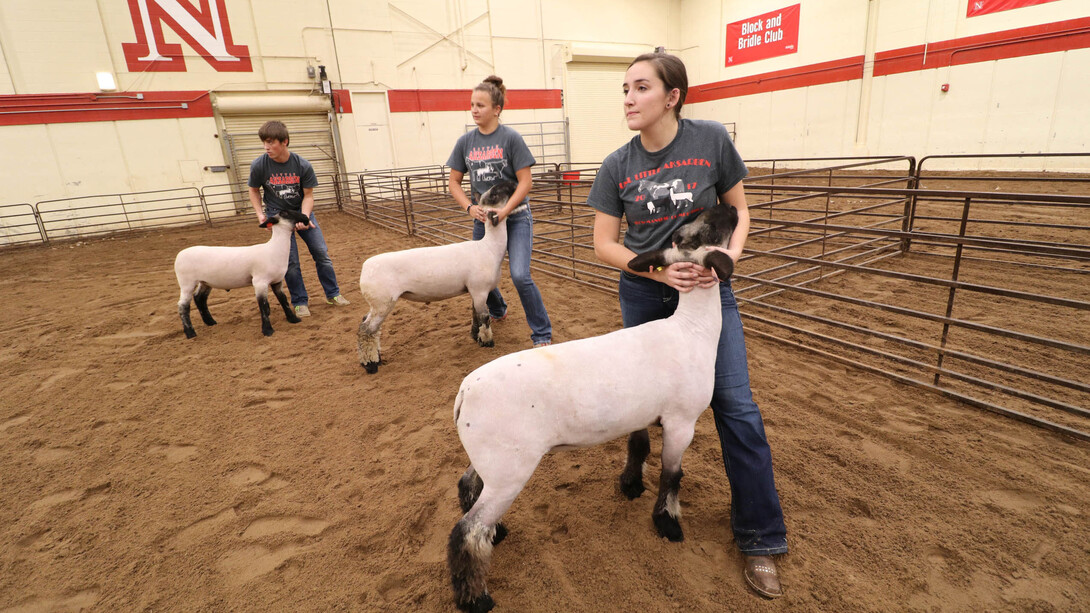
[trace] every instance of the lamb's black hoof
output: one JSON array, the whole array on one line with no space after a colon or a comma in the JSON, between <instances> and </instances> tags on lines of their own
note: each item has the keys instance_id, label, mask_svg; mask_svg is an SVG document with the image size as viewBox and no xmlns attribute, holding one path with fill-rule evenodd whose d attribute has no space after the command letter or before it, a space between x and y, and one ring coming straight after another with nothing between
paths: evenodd
<instances>
[{"instance_id":1,"label":"lamb's black hoof","mask_svg":"<svg viewBox=\"0 0 1090 613\"><path fill-rule=\"evenodd\" d=\"M508 531L502 523L498 523L495 528L495 532L494 536L492 540L492 545L495 546L502 542L506 537L508 535Z\"/></svg>"},{"instance_id":2,"label":"lamb's black hoof","mask_svg":"<svg viewBox=\"0 0 1090 613\"><path fill-rule=\"evenodd\" d=\"M484 342L478 339L478 343L480 347L490 348L494 347L494 341L490 340L486 342Z\"/></svg>"},{"instance_id":3,"label":"lamb's black hoof","mask_svg":"<svg viewBox=\"0 0 1090 613\"><path fill-rule=\"evenodd\" d=\"M369 362L361 364L365 369L368 374L376 374L379 367L379 362Z\"/></svg>"},{"instance_id":4,"label":"lamb's black hoof","mask_svg":"<svg viewBox=\"0 0 1090 613\"><path fill-rule=\"evenodd\" d=\"M292 315L292 316L287 318L287 322L294 324L299 323L302 321L299 317Z\"/></svg>"},{"instance_id":5,"label":"lamb's black hoof","mask_svg":"<svg viewBox=\"0 0 1090 613\"><path fill-rule=\"evenodd\" d=\"M195 338L196 334L194 330L190 329L184 329L184 332L187 339L190 339Z\"/></svg>"},{"instance_id":6,"label":"lamb's black hoof","mask_svg":"<svg viewBox=\"0 0 1090 613\"><path fill-rule=\"evenodd\" d=\"M653 515L653 520L659 535L666 538L672 542L680 542L684 540L683 532L678 520L666 513Z\"/></svg>"},{"instance_id":7,"label":"lamb's black hoof","mask_svg":"<svg viewBox=\"0 0 1090 613\"><path fill-rule=\"evenodd\" d=\"M458 603L457 605L458 609L470 613L486 613L494 608L495 603L490 595L486 593L481 596L467 603Z\"/></svg>"},{"instance_id":8,"label":"lamb's black hoof","mask_svg":"<svg viewBox=\"0 0 1090 613\"><path fill-rule=\"evenodd\" d=\"M267 337L273 335L275 331L271 328L267 328L269 329L262 329L262 334Z\"/></svg>"},{"instance_id":9,"label":"lamb's black hoof","mask_svg":"<svg viewBox=\"0 0 1090 613\"><path fill-rule=\"evenodd\" d=\"M641 496L646 489L641 478L631 479L622 474L620 481L620 488L622 492L629 500L633 500Z\"/></svg>"}]
</instances>

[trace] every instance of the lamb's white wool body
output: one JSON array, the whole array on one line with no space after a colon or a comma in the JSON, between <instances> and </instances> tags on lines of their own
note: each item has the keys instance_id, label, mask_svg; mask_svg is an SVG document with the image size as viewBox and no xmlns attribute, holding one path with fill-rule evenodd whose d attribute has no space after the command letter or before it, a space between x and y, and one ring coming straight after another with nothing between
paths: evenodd
<instances>
[{"instance_id":1,"label":"lamb's white wool body","mask_svg":"<svg viewBox=\"0 0 1090 613\"><path fill-rule=\"evenodd\" d=\"M309 219L300 213L285 211L268 219L273 234L267 242L255 245L236 247L212 246L195 246L184 249L176 256L175 271L180 290L178 309L187 339L196 335L192 327L189 315L191 302L195 301L205 325L216 325L207 308L207 298L212 288L229 290L249 286L254 288L262 320L262 331L265 336L273 334L269 316L267 293L271 288L283 308L289 323L300 322L282 289L282 284L287 270L291 236L296 222L308 223Z\"/></svg>"},{"instance_id":2,"label":"lamb's white wool body","mask_svg":"<svg viewBox=\"0 0 1090 613\"><path fill-rule=\"evenodd\" d=\"M499 284L503 257L507 247L507 223L499 221L494 211L489 211L489 222L485 224L485 235L481 240L412 249L375 255L364 262L360 279L360 289L370 306L370 311L360 324L358 331L358 351L360 364L370 373L376 372L381 360L380 331L382 323L401 298L419 302L438 301L469 293L473 304L472 337L482 346L494 346L486 300L488 293ZM481 206L489 209L502 206L514 191L515 185L512 181L497 184L480 198Z\"/></svg>"},{"instance_id":3,"label":"lamb's white wool body","mask_svg":"<svg viewBox=\"0 0 1090 613\"><path fill-rule=\"evenodd\" d=\"M491 546L507 533L499 521L547 452L567 448L588 446L630 434L628 463L621 477L621 490L632 499L642 493L642 464L647 455L646 428L657 423L663 428L662 475L652 518L661 536L682 541L677 494L680 482L682 454L691 442L698 417L709 405L713 394L716 359L722 324L720 291L718 286L681 293L676 311L670 317L599 336L506 355L476 369L464 378L455 400L454 418L460 439L472 463L459 483L459 498L465 515L453 529L448 546L448 560L456 602L465 611L488 611L493 604L484 584L491 558ZM639 256L628 263L635 271L679 261L693 261L715 269L721 280L733 272L733 262L722 252L707 249L706 245L725 246L738 219L732 209L716 207L674 234L676 247Z\"/></svg>"},{"instance_id":4,"label":"lamb's white wool body","mask_svg":"<svg viewBox=\"0 0 1090 613\"><path fill-rule=\"evenodd\" d=\"M478 368L464 379L454 405L458 433L475 469L487 485L511 472L510 452L532 459L531 471L540 456L559 447L580 447L602 443L662 421L663 428L691 429L700 413L709 405L713 389L715 359L721 325L719 288L706 288L681 295L677 311L671 317L599 336L508 354Z\"/></svg>"}]
</instances>

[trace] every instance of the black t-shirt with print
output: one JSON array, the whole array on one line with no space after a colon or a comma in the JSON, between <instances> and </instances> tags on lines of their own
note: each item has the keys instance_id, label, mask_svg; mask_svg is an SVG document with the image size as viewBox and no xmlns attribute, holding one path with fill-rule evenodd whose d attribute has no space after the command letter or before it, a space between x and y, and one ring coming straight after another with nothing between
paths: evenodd
<instances>
[{"instance_id":1,"label":"black t-shirt with print","mask_svg":"<svg viewBox=\"0 0 1090 613\"><path fill-rule=\"evenodd\" d=\"M295 153L290 153L287 161L279 164L267 154L261 155L252 162L248 184L250 188L263 188L263 200L267 211L272 210L278 211L285 210L301 211L304 188L315 188L318 184L312 165L305 159Z\"/></svg>"}]
</instances>

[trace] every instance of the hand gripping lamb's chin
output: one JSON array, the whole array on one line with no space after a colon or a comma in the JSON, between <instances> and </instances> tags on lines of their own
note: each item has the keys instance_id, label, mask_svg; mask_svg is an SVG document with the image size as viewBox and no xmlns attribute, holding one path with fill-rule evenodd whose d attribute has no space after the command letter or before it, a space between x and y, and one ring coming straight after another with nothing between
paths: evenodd
<instances>
[{"instance_id":1,"label":"hand gripping lamb's chin","mask_svg":"<svg viewBox=\"0 0 1090 613\"><path fill-rule=\"evenodd\" d=\"M643 494L643 464L650 451L647 427L658 423L662 428L662 471L652 519L658 533L672 541L683 540L678 493L682 476L681 459L693 436L697 419L709 405L713 392L716 355L722 326L722 310L719 287L697 288L680 296L677 309L670 317L598 336L508 354L478 368L464 378L455 399L454 422L471 464L458 483L459 501L464 515L451 531L448 543L448 567L457 607L465 611L490 611L494 603L485 586L493 548L508 532L500 520L547 452L602 443L629 433L628 458L620 477L620 490L631 499ZM737 212L718 205L684 227L675 236L676 246L634 259L632 267L665 265L684 259L713 268L722 280L729 278L734 265L727 254L707 248L726 244L737 223Z\"/></svg>"},{"instance_id":2,"label":"hand gripping lamb's chin","mask_svg":"<svg viewBox=\"0 0 1090 613\"><path fill-rule=\"evenodd\" d=\"M677 262L693 262L714 270L720 281L725 281L733 274L734 262L726 253L708 247L726 248L730 237L737 225L737 210L732 206L718 205L704 211L694 222L685 225L674 232L672 248L654 250L638 255L627 264L631 270L646 271L652 268L664 267Z\"/></svg>"}]
</instances>

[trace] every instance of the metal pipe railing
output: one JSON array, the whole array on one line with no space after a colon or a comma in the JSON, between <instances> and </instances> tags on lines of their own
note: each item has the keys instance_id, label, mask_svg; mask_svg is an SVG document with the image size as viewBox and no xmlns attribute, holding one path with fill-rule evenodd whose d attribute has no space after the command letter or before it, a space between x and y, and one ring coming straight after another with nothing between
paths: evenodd
<instances>
[{"instance_id":1,"label":"metal pipe railing","mask_svg":"<svg viewBox=\"0 0 1090 613\"><path fill-rule=\"evenodd\" d=\"M733 284L750 334L809 351L1015 419L1083 439L1090 439L1090 334L1079 324L1090 310L1090 218L1090 180L1083 176L939 176L923 168L944 156L868 158L821 158L749 161L754 172L746 181L753 226ZM436 244L469 239L472 223L453 204L447 189L448 168L437 165L363 172L322 178L315 200L377 224ZM9 235L20 235L38 224L43 242L74 226L96 232L161 223L218 223L222 220L247 219L248 195L245 185L208 186L196 192L131 194L96 197L113 209L95 209L94 200L68 199L0 208L0 221L19 218L20 224L3 224ZM604 291L616 292L616 271L598 261L593 251L593 210L584 203L599 167L565 162L536 165L530 198L535 222L534 271ZM1003 190L971 191L944 188L959 181L995 179ZM1061 185L1068 193L1056 194L1022 188ZM186 197L194 204L183 214Z\"/></svg>"}]
</instances>

